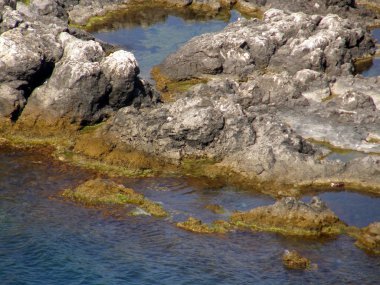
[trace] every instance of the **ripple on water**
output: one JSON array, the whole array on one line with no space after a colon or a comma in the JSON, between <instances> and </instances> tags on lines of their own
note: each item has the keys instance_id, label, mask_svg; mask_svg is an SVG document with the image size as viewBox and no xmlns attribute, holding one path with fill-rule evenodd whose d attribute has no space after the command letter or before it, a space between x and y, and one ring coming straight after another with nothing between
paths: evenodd
<instances>
[{"instance_id":1,"label":"ripple on water","mask_svg":"<svg viewBox=\"0 0 380 285\"><path fill-rule=\"evenodd\" d=\"M13 199L0 199L0 214L3 218L0 224L0 284L343 284L376 284L380 267L380 257L369 256L354 246L351 239L343 236L332 240L309 240L283 237L275 234L243 232L235 232L225 235L200 235L181 230L168 221L146 217L132 217L122 220L103 215L101 211L81 207L55 199L48 199L62 189L78 184L91 175L78 169L60 170L60 165L41 158L42 163L35 165L30 162L39 155L19 152L15 153L0 153L0 196ZM203 205L209 203L219 203L227 209L244 209L271 202L271 199L252 193L237 191L231 188L214 189L202 187L186 179L173 179L160 179L125 180L151 197L163 201L166 207L194 213L203 209ZM320 265L318 270L305 272L289 271L283 268L281 258L283 249L296 249ZM200 218L209 214L200 212ZM29 178L33 178L34 183L28 183ZM374 206L367 203L367 208Z\"/></svg>"}]
</instances>

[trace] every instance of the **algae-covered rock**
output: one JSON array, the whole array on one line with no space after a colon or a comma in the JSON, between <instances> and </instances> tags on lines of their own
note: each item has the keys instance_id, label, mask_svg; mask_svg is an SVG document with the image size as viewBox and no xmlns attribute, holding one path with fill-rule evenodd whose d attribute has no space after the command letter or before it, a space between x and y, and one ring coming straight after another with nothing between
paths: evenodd
<instances>
[{"instance_id":1,"label":"algae-covered rock","mask_svg":"<svg viewBox=\"0 0 380 285\"><path fill-rule=\"evenodd\" d=\"M287 197L281 199L272 205L255 208L247 212L236 212L231 217L231 223L238 226L267 231L272 231L292 235L311 236L332 235L341 233L345 225L318 197L314 197L309 204L298 200L292 197Z\"/></svg>"},{"instance_id":2,"label":"algae-covered rock","mask_svg":"<svg viewBox=\"0 0 380 285\"><path fill-rule=\"evenodd\" d=\"M206 205L205 208L216 214L224 214L225 212L224 208L221 206L217 204L208 204L210 205Z\"/></svg>"},{"instance_id":3,"label":"algae-covered rock","mask_svg":"<svg viewBox=\"0 0 380 285\"><path fill-rule=\"evenodd\" d=\"M305 269L309 268L311 263L309 259L300 255L297 251L293 250L292 251L286 250L285 250L282 256L282 261L284 266L289 269Z\"/></svg>"},{"instance_id":4,"label":"algae-covered rock","mask_svg":"<svg viewBox=\"0 0 380 285\"><path fill-rule=\"evenodd\" d=\"M64 191L62 195L67 198L76 202L89 206L116 205L132 204L138 206L145 211L154 216L159 217L167 216L166 211L157 203L150 201L141 194L136 192L132 189L128 188L109 180L103 179L93 179L85 182L74 189L68 189Z\"/></svg>"},{"instance_id":5,"label":"algae-covered rock","mask_svg":"<svg viewBox=\"0 0 380 285\"><path fill-rule=\"evenodd\" d=\"M380 222L375 222L366 227L362 229L361 230L357 237L357 240L355 244L359 247L369 252L376 254L380 254Z\"/></svg>"},{"instance_id":6,"label":"algae-covered rock","mask_svg":"<svg viewBox=\"0 0 380 285\"><path fill-rule=\"evenodd\" d=\"M176 226L185 230L200 233L224 233L228 232L231 228L231 226L228 222L220 220L216 221L209 225L210 224L204 224L202 221L192 217L189 217L187 221L177 223Z\"/></svg>"}]
</instances>

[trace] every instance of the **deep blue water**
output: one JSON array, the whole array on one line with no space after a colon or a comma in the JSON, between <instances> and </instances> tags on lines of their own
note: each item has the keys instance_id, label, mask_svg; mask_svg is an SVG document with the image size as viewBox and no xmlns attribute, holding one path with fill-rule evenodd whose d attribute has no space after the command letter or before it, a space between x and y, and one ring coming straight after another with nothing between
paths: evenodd
<instances>
[{"instance_id":1,"label":"deep blue water","mask_svg":"<svg viewBox=\"0 0 380 285\"><path fill-rule=\"evenodd\" d=\"M36 153L8 149L0 153L0 284L199 284L379 284L380 257L370 256L354 246L351 238L343 236L336 239L322 241L287 238L275 234L244 232L236 232L225 235L203 235L190 233L176 228L172 221L181 219L188 215L204 218L210 217L204 205L211 203L222 204L227 210L242 209L273 203L271 198L252 193L239 191L232 188L213 189L202 186L189 179L170 178L142 179L123 179L124 184L143 192L153 200L160 201L171 214L170 218L162 220L146 216L119 218L106 215L99 210L84 208L57 198L60 191L91 177L89 173L54 162ZM284 249L296 249L319 265L317 270L301 272L283 269L280 258ZM369 208L379 207L379 202L366 204L364 196L356 194L347 196L340 205L343 214L354 211L360 214L351 221L368 222L373 214ZM339 199L331 199L339 204ZM347 195L343 192L334 195Z\"/></svg>"},{"instance_id":2,"label":"deep blue water","mask_svg":"<svg viewBox=\"0 0 380 285\"><path fill-rule=\"evenodd\" d=\"M174 52L182 45L195 36L210 32L215 32L221 30L230 22L236 21L239 16L239 12L233 11L229 22L215 19L207 21L189 21L176 16L168 15L165 21L148 26L131 26L117 29L112 31L96 32L93 33L96 38L106 42L118 45L131 52L135 55L139 63L141 74L143 78L148 78L152 67L162 62L166 56Z\"/></svg>"}]
</instances>

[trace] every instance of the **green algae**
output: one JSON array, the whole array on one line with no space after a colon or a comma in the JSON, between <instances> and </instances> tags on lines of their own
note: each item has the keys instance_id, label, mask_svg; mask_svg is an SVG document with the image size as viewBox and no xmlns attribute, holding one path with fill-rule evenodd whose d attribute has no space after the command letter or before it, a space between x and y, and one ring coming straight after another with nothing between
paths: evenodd
<instances>
[{"instance_id":1,"label":"green algae","mask_svg":"<svg viewBox=\"0 0 380 285\"><path fill-rule=\"evenodd\" d=\"M295 250L289 251L286 250L283 255L282 257L282 261L284 266L289 269L294 269L298 270L300 269L302 270L311 268L311 261L307 258L302 256L296 251Z\"/></svg>"},{"instance_id":2,"label":"green algae","mask_svg":"<svg viewBox=\"0 0 380 285\"><path fill-rule=\"evenodd\" d=\"M211 205L206 205L205 208L209 210L215 214L224 214L225 212L224 208L222 206L215 204L209 204Z\"/></svg>"}]
</instances>

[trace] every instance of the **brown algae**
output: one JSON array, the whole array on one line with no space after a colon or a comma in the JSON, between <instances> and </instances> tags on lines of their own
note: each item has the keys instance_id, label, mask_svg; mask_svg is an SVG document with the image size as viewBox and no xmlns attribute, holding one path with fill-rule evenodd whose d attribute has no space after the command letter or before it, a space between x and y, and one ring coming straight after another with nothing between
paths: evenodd
<instances>
[{"instance_id":1,"label":"brown algae","mask_svg":"<svg viewBox=\"0 0 380 285\"><path fill-rule=\"evenodd\" d=\"M139 207L153 216L158 217L167 217L167 213L160 204L153 202L146 198L141 194L134 191L133 189L127 188L110 180L102 179L95 179L93 180L89 180L74 189L67 189L63 191L62 196L68 199L86 206L95 206L118 205L131 204Z\"/></svg>"}]
</instances>

